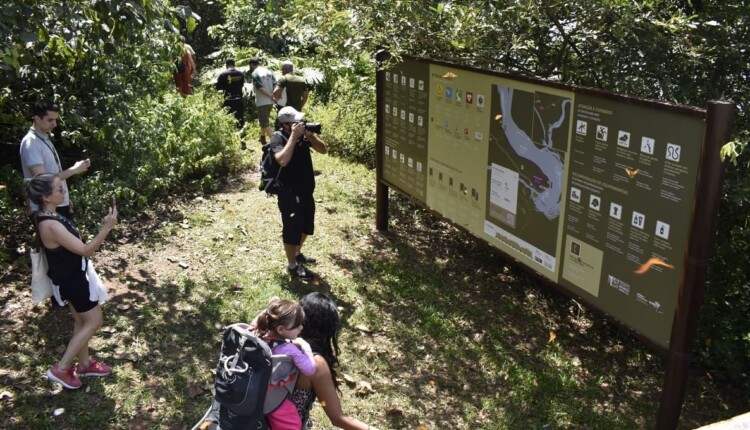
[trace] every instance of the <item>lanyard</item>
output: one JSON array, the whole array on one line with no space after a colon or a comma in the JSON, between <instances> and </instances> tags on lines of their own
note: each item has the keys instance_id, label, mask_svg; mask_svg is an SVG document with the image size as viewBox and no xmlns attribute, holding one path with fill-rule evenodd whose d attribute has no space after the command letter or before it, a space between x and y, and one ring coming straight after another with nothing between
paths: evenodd
<instances>
[{"instance_id":1,"label":"lanyard","mask_svg":"<svg viewBox=\"0 0 750 430\"><path fill-rule=\"evenodd\" d=\"M46 145L48 149L52 152L59 169L59 173L63 171L61 163L58 155L51 142L44 136L43 136L32 127L31 130L37 138L39 138Z\"/></svg>"}]
</instances>

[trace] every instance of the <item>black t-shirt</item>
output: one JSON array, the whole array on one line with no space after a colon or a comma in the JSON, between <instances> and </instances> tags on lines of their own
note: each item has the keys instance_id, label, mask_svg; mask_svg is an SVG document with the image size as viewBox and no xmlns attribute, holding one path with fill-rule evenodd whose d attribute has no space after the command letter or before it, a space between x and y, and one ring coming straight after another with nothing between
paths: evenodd
<instances>
[{"instance_id":1,"label":"black t-shirt","mask_svg":"<svg viewBox=\"0 0 750 430\"><path fill-rule=\"evenodd\" d=\"M82 264L82 260L85 261L85 258L68 250L62 246L51 249L47 248L42 244L47 259L48 267L48 275L53 282L57 285L67 284L69 281L80 278L82 272L86 272L86 266ZM72 223L60 215L50 216L39 215L36 221L53 220L62 223L69 232L80 239L80 234Z\"/></svg>"},{"instance_id":2,"label":"black t-shirt","mask_svg":"<svg viewBox=\"0 0 750 430\"><path fill-rule=\"evenodd\" d=\"M242 89L245 81L243 73L235 69L223 71L219 76L216 85L216 89L224 91L225 99L234 99L242 97Z\"/></svg>"},{"instance_id":3,"label":"black t-shirt","mask_svg":"<svg viewBox=\"0 0 750 430\"><path fill-rule=\"evenodd\" d=\"M315 185L310 143L303 136L297 142L291 160L286 166L281 169L279 176L280 183L284 186L289 188L298 194L313 193ZM275 154L284 149L290 135L280 131L276 131L272 136L269 143L271 152Z\"/></svg>"}]
</instances>

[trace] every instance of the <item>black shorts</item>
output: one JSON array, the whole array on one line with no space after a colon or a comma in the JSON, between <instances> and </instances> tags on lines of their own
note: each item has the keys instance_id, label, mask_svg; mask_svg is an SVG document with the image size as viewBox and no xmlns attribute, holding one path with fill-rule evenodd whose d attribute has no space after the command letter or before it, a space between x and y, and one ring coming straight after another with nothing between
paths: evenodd
<instances>
[{"instance_id":1,"label":"black shorts","mask_svg":"<svg viewBox=\"0 0 750 430\"><path fill-rule=\"evenodd\" d=\"M302 234L310 236L314 234L315 202L312 194L307 194L296 196L290 190L281 190L278 195L278 206L282 216L282 236L284 244L295 245L301 245Z\"/></svg>"},{"instance_id":2,"label":"black shorts","mask_svg":"<svg viewBox=\"0 0 750 430\"><path fill-rule=\"evenodd\" d=\"M81 271L76 271L76 273L72 276L59 283L60 295L63 300L68 301L78 313L83 313L92 309L98 305L98 302L89 300L89 283L85 272Z\"/></svg>"}]
</instances>

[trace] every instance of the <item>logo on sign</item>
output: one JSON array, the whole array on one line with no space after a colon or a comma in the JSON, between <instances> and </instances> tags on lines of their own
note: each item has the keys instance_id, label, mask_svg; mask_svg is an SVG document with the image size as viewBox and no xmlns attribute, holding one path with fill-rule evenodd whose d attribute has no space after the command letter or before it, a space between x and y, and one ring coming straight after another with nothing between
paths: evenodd
<instances>
[{"instance_id":1,"label":"logo on sign","mask_svg":"<svg viewBox=\"0 0 750 430\"><path fill-rule=\"evenodd\" d=\"M681 147L682 146L670 143L667 143L667 148L665 158L670 161L679 162L681 153Z\"/></svg>"},{"instance_id":2,"label":"logo on sign","mask_svg":"<svg viewBox=\"0 0 750 430\"><path fill-rule=\"evenodd\" d=\"M581 120L577 120L576 132L577 134L582 136L586 136L587 132L587 124L585 121Z\"/></svg>"},{"instance_id":3,"label":"logo on sign","mask_svg":"<svg viewBox=\"0 0 750 430\"><path fill-rule=\"evenodd\" d=\"M619 132L618 130L618 135L617 144L622 147L629 148L630 142L630 134L629 132L620 130Z\"/></svg>"}]
</instances>

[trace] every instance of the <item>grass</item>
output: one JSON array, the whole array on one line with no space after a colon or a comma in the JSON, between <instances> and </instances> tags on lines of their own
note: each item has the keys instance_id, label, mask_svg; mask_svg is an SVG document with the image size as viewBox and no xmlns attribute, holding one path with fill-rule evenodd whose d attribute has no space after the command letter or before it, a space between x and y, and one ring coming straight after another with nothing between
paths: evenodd
<instances>
[{"instance_id":1,"label":"grass","mask_svg":"<svg viewBox=\"0 0 750 430\"><path fill-rule=\"evenodd\" d=\"M608 322L537 282L503 258L499 252L392 194L391 227L387 233L374 230L374 172L327 156L317 156L317 230L305 250L321 261L315 269L322 279L316 285L288 281L280 241L280 222L275 200L256 190L254 175L231 182L223 192L172 203L145 214L125 214L117 236L96 257L96 265L110 287L111 301L104 306L105 324L91 343L96 356L117 368L110 378L88 379L78 392L62 391L41 376L59 357L72 330L67 310L31 306L25 257L19 258L0 293L2 336L0 357L0 421L5 429L189 429L208 408L222 325L252 319L273 295L294 299L316 289L330 292L339 304L343 319L341 383L344 411L382 429L653 428L666 360ZM748 411L748 398L727 385L715 385L696 368L691 378L680 428L692 428ZM315 428L331 428L320 407L314 407ZM247 156L258 158L259 147Z\"/></svg>"}]
</instances>

